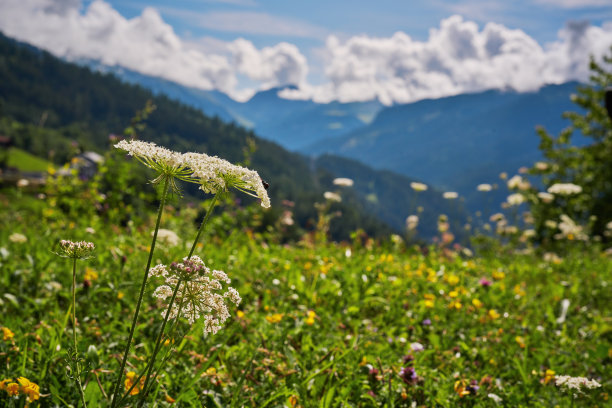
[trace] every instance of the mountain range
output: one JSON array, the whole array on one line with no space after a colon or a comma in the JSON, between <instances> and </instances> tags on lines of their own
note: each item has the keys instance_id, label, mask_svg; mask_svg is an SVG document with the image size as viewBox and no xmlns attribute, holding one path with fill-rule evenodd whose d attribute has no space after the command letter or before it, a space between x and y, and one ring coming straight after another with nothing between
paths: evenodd
<instances>
[{"instance_id":1,"label":"mountain range","mask_svg":"<svg viewBox=\"0 0 612 408\"><path fill-rule=\"evenodd\" d=\"M441 192L433 189L418 195L409 186L414 179L387 171L377 170L349 159L327 155L315 159L287 150L275 143L260 138L256 127L254 132L242 126L233 115L249 114L253 118L259 118L252 112L260 112L262 118L275 109L263 103L241 105L218 93L198 91L151 79L150 86L157 86L157 94L141 86L128 84L108 73L92 72L89 68L63 61L46 52L0 35L0 133L12 139L16 147L62 165L77 150L91 150L102 152L109 148L109 134L120 133L130 122L133 116L150 101L157 107L147 120L145 128L138 131L142 138L181 151L198 151L222 157L239 163L254 144L256 148L251 155L251 164L270 185L269 192L276 206L272 211L281 212L284 199L294 202L293 210L296 221L305 228L317 221L314 203L322 201L323 191L337 189L332 183L335 177L352 177L355 181L354 188L342 190L343 202L332 207L343 212L342 218L334 223L331 230L334 237L345 239L358 227L373 235L387 234L392 231L400 232L404 229L406 216L416 212L416 206L424 207L419 231L420 237L431 238L436 234L436 219L439 214L451 215L456 231L468 218L460 203L443 200ZM304 106L323 112L326 108L307 101L293 101L282 111L288 115L306 111ZM269 98L285 105L273 92L259 94L259 99ZM346 109L356 116L366 114L358 105ZM202 112L206 106L217 111L212 118ZM180 104L178 95L191 101ZM175 93L161 91L172 87ZM199 100L199 109L193 106Z\"/></svg>"},{"instance_id":2,"label":"mountain range","mask_svg":"<svg viewBox=\"0 0 612 408\"><path fill-rule=\"evenodd\" d=\"M376 101L348 103L335 102L320 104L312 101L283 99L279 94L284 88L275 88L259 92L246 102L240 103L219 92L197 90L115 67L98 67L129 82L136 83L226 120L233 121L254 130L259 136L277 143L290 150L314 157L327 154L354 159L376 169L389 170L424 182L442 190L458 191L472 211L500 204L508 193L505 188L494 190L489 198L476 191L476 185L483 183L497 184L501 173L511 176L524 166L530 166L541 157L536 127L542 126L552 133L560 132L568 124L562 117L562 113L575 108L570 98L579 84L575 82L546 86L534 92L520 93L510 90L491 90L386 107ZM89 63L95 68L97 63Z\"/></svg>"}]
</instances>

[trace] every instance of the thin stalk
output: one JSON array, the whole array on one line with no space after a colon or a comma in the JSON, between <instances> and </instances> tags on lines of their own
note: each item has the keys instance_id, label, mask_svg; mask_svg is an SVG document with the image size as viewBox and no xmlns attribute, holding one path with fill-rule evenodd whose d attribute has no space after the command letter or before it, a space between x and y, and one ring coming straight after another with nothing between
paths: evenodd
<instances>
[{"instance_id":1,"label":"thin stalk","mask_svg":"<svg viewBox=\"0 0 612 408\"><path fill-rule=\"evenodd\" d=\"M158 335L154 352L148 364L148 370L143 387L143 392L141 395L139 406L143 405L149 390L147 388L155 362L156 357L161 347L161 342L163 335L169 316L180 286L183 281L179 280L168 305L163 323ZM213 196L213 197L205 216L199 228L190 251L187 257L187 260L191 258L194 252L202 232L206 226L215 206L219 192ZM176 317L178 320L183 304L182 300Z\"/></svg>"},{"instance_id":2,"label":"thin stalk","mask_svg":"<svg viewBox=\"0 0 612 408\"><path fill-rule=\"evenodd\" d=\"M115 385L112 399L111 408L116 406L120 387L131 344L135 330L142 301L148 278L156 241L169 186L170 176L166 176L164 180L164 184L155 227L148 259L136 307L127 343L121 365Z\"/></svg>"},{"instance_id":3,"label":"thin stalk","mask_svg":"<svg viewBox=\"0 0 612 408\"><path fill-rule=\"evenodd\" d=\"M73 341L75 364L74 363L75 373L74 373L78 389L83 407L86 408L86 404L82 387L80 376L81 375L79 367L78 356L77 342L76 331L76 258L73 258L73 268L72 291L72 301L73 333Z\"/></svg>"}]
</instances>

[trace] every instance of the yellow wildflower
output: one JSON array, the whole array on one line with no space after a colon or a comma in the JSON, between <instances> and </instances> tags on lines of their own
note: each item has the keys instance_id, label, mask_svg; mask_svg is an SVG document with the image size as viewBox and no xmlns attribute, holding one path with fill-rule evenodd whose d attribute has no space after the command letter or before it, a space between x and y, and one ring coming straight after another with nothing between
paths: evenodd
<instances>
[{"instance_id":1,"label":"yellow wildflower","mask_svg":"<svg viewBox=\"0 0 612 408\"><path fill-rule=\"evenodd\" d=\"M429 299L425 300L424 303L425 307L429 308L433 308L435 305L434 301Z\"/></svg>"},{"instance_id":2,"label":"yellow wildflower","mask_svg":"<svg viewBox=\"0 0 612 408\"><path fill-rule=\"evenodd\" d=\"M30 402L38 400L40 397L40 390L38 385L30 381L24 377L18 377L18 381L21 387L21 391L25 394Z\"/></svg>"},{"instance_id":3,"label":"yellow wildflower","mask_svg":"<svg viewBox=\"0 0 612 408\"><path fill-rule=\"evenodd\" d=\"M283 314L277 313L274 314L266 316L266 320L270 323L279 323L282 319L283 318Z\"/></svg>"},{"instance_id":4,"label":"yellow wildflower","mask_svg":"<svg viewBox=\"0 0 612 408\"><path fill-rule=\"evenodd\" d=\"M457 285L458 284L460 280L458 276L454 274L450 274L446 279L449 284L453 286Z\"/></svg>"},{"instance_id":5,"label":"yellow wildflower","mask_svg":"<svg viewBox=\"0 0 612 408\"><path fill-rule=\"evenodd\" d=\"M500 315L495 309L491 309L488 311L488 315L490 319L494 320L500 317Z\"/></svg>"},{"instance_id":6,"label":"yellow wildflower","mask_svg":"<svg viewBox=\"0 0 612 408\"><path fill-rule=\"evenodd\" d=\"M547 369L544 376L543 382L545 385L549 383L555 379L555 376L556 372L550 369Z\"/></svg>"},{"instance_id":7,"label":"yellow wildflower","mask_svg":"<svg viewBox=\"0 0 612 408\"><path fill-rule=\"evenodd\" d=\"M481 308L483 305L483 304L479 299L475 298L472 301L472 305L477 308Z\"/></svg>"},{"instance_id":8,"label":"yellow wildflower","mask_svg":"<svg viewBox=\"0 0 612 408\"><path fill-rule=\"evenodd\" d=\"M458 397L463 397L465 396L470 395L470 391L466 389L465 385L463 381L456 381L454 387L455 392L460 396Z\"/></svg>"},{"instance_id":9,"label":"yellow wildflower","mask_svg":"<svg viewBox=\"0 0 612 408\"><path fill-rule=\"evenodd\" d=\"M15 396L19 394L19 385L16 383L12 382L6 385L6 390L9 396Z\"/></svg>"},{"instance_id":10,"label":"yellow wildflower","mask_svg":"<svg viewBox=\"0 0 612 408\"><path fill-rule=\"evenodd\" d=\"M310 310L309 310L307 314L306 324L311 325L313 325L315 322L316 313L314 311Z\"/></svg>"},{"instance_id":11,"label":"yellow wildflower","mask_svg":"<svg viewBox=\"0 0 612 408\"><path fill-rule=\"evenodd\" d=\"M515 339L520 348L525 348L525 341L523 337L521 336L516 336Z\"/></svg>"},{"instance_id":12,"label":"yellow wildflower","mask_svg":"<svg viewBox=\"0 0 612 408\"><path fill-rule=\"evenodd\" d=\"M14 334L10 329L6 327L2 327L3 336L3 340L5 341L12 340L14 336Z\"/></svg>"},{"instance_id":13,"label":"yellow wildflower","mask_svg":"<svg viewBox=\"0 0 612 408\"><path fill-rule=\"evenodd\" d=\"M361 362L360 360L359 366L363 367L364 366L367 364L367 360L365 356L363 356Z\"/></svg>"},{"instance_id":14,"label":"yellow wildflower","mask_svg":"<svg viewBox=\"0 0 612 408\"><path fill-rule=\"evenodd\" d=\"M492 272L492 277L496 280L501 280L505 278L505 273L502 271L497 270Z\"/></svg>"},{"instance_id":15,"label":"yellow wildflower","mask_svg":"<svg viewBox=\"0 0 612 408\"><path fill-rule=\"evenodd\" d=\"M454 298L458 297L459 293L455 290L454 290L450 292L449 293L449 297Z\"/></svg>"},{"instance_id":16,"label":"yellow wildflower","mask_svg":"<svg viewBox=\"0 0 612 408\"><path fill-rule=\"evenodd\" d=\"M97 272L91 268L87 267L86 268L84 276L84 279L89 281L93 281L97 280L99 276Z\"/></svg>"},{"instance_id":17,"label":"yellow wildflower","mask_svg":"<svg viewBox=\"0 0 612 408\"><path fill-rule=\"evenodd\" d=\"M8 379L5 379L1 381L0 382L0 390L6 390L6 384L12 380Z\"/></svg>"},{"instance_id":18,"label":"yellow wildflower","mask_svg":"<svg viewBox=\"0 0 612 408\"><path fill-rule=\"evenodd\" d=\"M236 313L238 318L240 318L241 319L245 317L245 313L243 311L239 310Z\"/></svg>"},{"instance_id":19,"label":"yellow wildflower","mask_svg":"<svg viewBox=\"0 0 612 408\"><path fill-rule=\"evenodd\" d=\"M294 395L291 395L289 398L289 403L292 408L297 406L298 402L298 397Z\"/></svg>"},{"instance_id":20,"label":"yellow wildflower","mask_svg":"<svg viewBox=\"0 0 612 408\"><path fill-rule=\"evenodd\" d=\"M175 399L166 394L164 398L165 398L165 401L171 404L175 403L176 401Z\"/></svg>"},{"instance_id":21,"label":"yellow wildflower","mask_svg":"<svg viewBox=\"0 0 612 408\"><path fill-rule=\"evenodd\" d=\"M124 295L125 294L121 291L118 291L117 295L117 299L119 299L119 300L123 299Z\"/></svg>"},{"instance_id":22,"label":"yellow wildflower","mask_svg":"<svg viewBox=\"0 0 612 408\"><path fill-rule=\"evenodd\" d=\"M131 371L126 374L126 378L124 384L126 390L130 389L134 384L135 376L136 378L136 373L132 371ZM129 394L132 395L136 395L140 393L141 389L144 385L144 378L141 378L139 384L135 386L134 387L130 392Z\"/></svg>"},{"instance_id":23,"label":"yellow wildflower","mask_svg":"<svg viewBox=\"0 0 612 408\"><path fill-rule=\"evenodd\" d=\"M217 371L215 367L210 367L205 371L206 375L211 376L213 376L217 374Z\"/></svg>"}]
</instances>

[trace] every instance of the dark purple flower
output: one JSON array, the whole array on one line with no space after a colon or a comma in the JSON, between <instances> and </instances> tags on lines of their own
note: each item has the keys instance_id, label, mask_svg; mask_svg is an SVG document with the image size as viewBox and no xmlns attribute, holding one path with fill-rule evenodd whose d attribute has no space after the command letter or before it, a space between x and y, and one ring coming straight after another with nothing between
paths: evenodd
<instances>
[{"instance_id":1,"label":"dark purple flower","mask_svg":"<svg viewBox=\"0 0 612 408\"><path fill-rule=\"evenodd\" d=\"M479 282L481 286L486 287L488 287L492 285L492 283L489 279L485 278L481 278Z\"/></svg>"},{"instance_id":2,"label":"dark purple flower","mask_svg":"<svg viewBox=\"0 0 612 408\"><path fill-rule=\"evenodd\" d=\"M399 375L406 384L414 384L418 381L418 377L414 368L412 367L404 367L400 370Z\"/></svg>"}]
</instances>

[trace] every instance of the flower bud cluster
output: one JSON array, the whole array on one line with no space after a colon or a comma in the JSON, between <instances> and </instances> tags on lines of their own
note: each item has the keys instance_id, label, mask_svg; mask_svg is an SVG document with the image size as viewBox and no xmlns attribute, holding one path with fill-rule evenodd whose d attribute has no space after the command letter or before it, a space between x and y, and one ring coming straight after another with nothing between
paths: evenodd
<instances>
[{"instance_id":1,"label":"flower bud cluster","mask_svg":"<svg viewBox=\"0 0 612 408\"><path fill-rule=\"evenodd\" d=\"M74 259L85 259L90 257L95 249L95 245L91 242L82 241L76 242L71 241L67 240L60 240L60 252L57 254L61 256Z\"/></svg>"},{"instance_id":2,"label":"flower bud cluster","mask_svg":"<svg viewBox=\"0 0 612 408\"><path fill-rule=\"evenodd\" d=\"M193 256L188 259L184 257L183 262L174 262L168 266L160 264L151 269L151 275L162 278L165 283L156 288L154 296L166 302L170 299L176 286L180 284L174 303L170 311L170 318L175 319L183 316L191 325L203 316L204 319L204 333L215 333L221 329L222 325L230 316L226 303L226 299L237 306L242 301L239 294L233 287L227 287L224 292L224 285L229 285L232 280L222 271L210 270L198 256Z\"/></svg>"}]
</instances>

